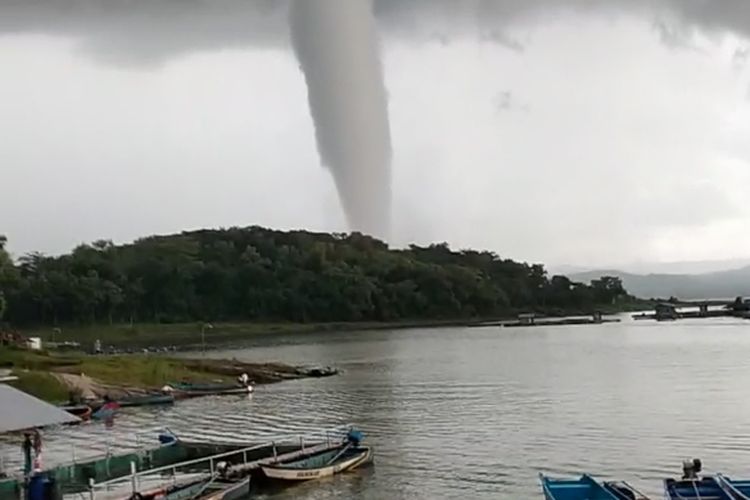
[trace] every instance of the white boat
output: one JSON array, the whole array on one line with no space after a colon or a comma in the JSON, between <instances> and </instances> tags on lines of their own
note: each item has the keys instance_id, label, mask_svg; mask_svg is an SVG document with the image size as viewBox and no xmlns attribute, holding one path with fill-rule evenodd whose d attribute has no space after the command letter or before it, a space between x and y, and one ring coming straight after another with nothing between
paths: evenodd
<instances>
[{"instance_id":1,"label":"white boat","mask_svg":"<svg viewBox=\"0 0 750 500\"><path fill-rule=\"evenodd\" d=\"M285 481L303 481L332 476L341 472L354 469L372 461L373 451L370 446L360 446L350 442L343 445L339 448L310 455L290 462L273 465L261 465L262 473L269 479Z\"/></svg>"}]
</instances>

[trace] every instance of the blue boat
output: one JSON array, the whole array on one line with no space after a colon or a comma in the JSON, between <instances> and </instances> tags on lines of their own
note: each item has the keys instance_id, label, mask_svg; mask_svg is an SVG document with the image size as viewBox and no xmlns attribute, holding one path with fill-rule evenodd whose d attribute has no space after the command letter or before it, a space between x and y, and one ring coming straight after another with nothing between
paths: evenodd
<instances>
[{"instance_id":1,"label":"blue boat","mask_svg":"<svg viewBox=\"0 0 750 500\"><path fill-rule=\"evenodd\" d=\"M665 498L669 500L750 500L750 480L732 480L720 474L713 476L698 476L702 469L702 462L698 459L683 461L683 475L681 479L665 479L664 484Z\"/></svg>"},{"instance_id":2,"label":"blue boat","mask_svg":"<svg viewBox=\"0 0 750 500\"><path fill-rule=\"evenodd\" d=\"M665 497L670 500L706 500L710 499L715 500L750 500L750 480L735 481L719 474L715 476L706 476L699 478L681 479L677 480L673 479L669 479L665 480Z\"/></svg>"},{"instance_id":3,"label":"blue boat","mask_svg":"<svg viewBox=\"0 0 750 500\"><path fill-rule=\"evenodd\" d=\"M750 480L731 480L721 474L717 474L714 478L722 489L733 498L737 500L750 500Z\"/></svg>"},{"instance_id":4,"label":"blue boat","mask_svg":"<svg viewBox=\"0 0 750 500\"><path fill-rule=\"evenodd\" d=\"M577 479L556 479L540 474L540 479L545 500L649 500L643 494L625 482L599 482L586 473Z\"/></svg>"}]
</instances>

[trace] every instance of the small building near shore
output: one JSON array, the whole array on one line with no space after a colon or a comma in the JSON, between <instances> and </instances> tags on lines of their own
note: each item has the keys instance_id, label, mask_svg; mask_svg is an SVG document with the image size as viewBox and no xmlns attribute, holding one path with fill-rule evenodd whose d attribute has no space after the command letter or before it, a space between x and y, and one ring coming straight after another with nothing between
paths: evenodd
<instances>
[{"instance_id":1,"label":"small building near shore","mask_svg":"<svg viewBox=\"0 0 750 500\"><path fill-rule=\"evenodd\" d=\"M672 303L664 302L665 303L660 303L655 306L655 316L657 320L665 320L676 319L678 318L678 314L676 306Z\"/></svg>"},{"instance_id":2,"label":"small building near shore","mask_svg":"<svg viewBox=\"0 0 750 500\"><path fill-rule=\"evenodd\" d=\"M40 337L29 337L26 341L26 347L31 350L41 350L42 348L42 341Z\"/></svg>"},{"instance_id":3,"label":"small building near shore","mask_svg":"<svg viewBox=\"0 0 750 500\"><path fill-rule=\"evenodd\" d=\"M534 325L536 317L535 313L524 313L518 315L518 320L519 324L524 325Z\"/></svg>"}]
</instances>

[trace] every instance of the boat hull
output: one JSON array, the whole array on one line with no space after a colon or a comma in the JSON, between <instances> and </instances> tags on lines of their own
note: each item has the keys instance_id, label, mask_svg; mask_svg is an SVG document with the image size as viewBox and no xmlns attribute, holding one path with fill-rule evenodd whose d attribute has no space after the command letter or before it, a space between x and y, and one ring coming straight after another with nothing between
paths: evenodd
<instances>
[{"instance_id":1,"label":"boat hull","mask_svg":"<svg viewBox=\"0 0 750 500\"><path fill-rule=\"evenodd\" d=\"M312 467L308 468L300 467L293 467L281 465L275 466L261 466L262 471L266 478L281 481L305 481L327 477L349 470L351 470L371 462L373 455L372 447L360 447L361 452L354 454L334 463L320 467Z\"/></svg>"},{"instance_id":2,"label":"boat hull","mask_svg":"<svg viewBox=\"0 0 750 500\"><path fill-rule=\"evenodd\" d=\"M153 394L155 395L137 396L128 398L124 398L117 401L120 407L150 406L151 405L162 405L173 404L175 400L174 395L170 394Z\"/></svg>"},{"instance_id":3,"label":"boat hull","mask_svg":"<svg viewBox=\"0 0 750 500\"><path fill-rule=\"evenodd\" d=\"M540 473L540 480L545 500L633 500L640 499L647 500L640 493L625 483L605 482L601 483L586 473L577 479L553 479Z\"/></svg>"},{"instance_id":4,"label":"boat hull","mask_svg":"<svg viewBox=\"0 0 750 500\"><path fill-rule=\"evenodd\" d=\"M199 500L236 500L244 498L250 494L250 483L251 479L249 476L243 479L242 479L235 483L227 485L226 487L214 492L205 494L205 495L199 498Z\"/></svg>"},{"instance_id":5,"label":"boat hull","mask_svg":"<svg viewBox=\"0 0 750 500\"><path fill-rule=\"evenodd\" d=\"M669 500L673 499L678 500L692 500L705 499L709 498L719 500L746 500L750 499L750 483L747 481L733 481L719 474L715 477L708 476L697 479L685 479L681 480L667 479L664 483L665 498Z\"/></svg>"},{"instance_id":6,"label":"boat hull","mask_svg":"<svg viewBox=\"0 0 750 500\"><path fill-rule=\"evenodd\" d=\"M213 395L248 394L254 392L254 388L251 384L246 386L234 384L195 384L176 383L169 384L162 389L167 391L176 398L181 399Z\"/></svg>"}]
</instances>

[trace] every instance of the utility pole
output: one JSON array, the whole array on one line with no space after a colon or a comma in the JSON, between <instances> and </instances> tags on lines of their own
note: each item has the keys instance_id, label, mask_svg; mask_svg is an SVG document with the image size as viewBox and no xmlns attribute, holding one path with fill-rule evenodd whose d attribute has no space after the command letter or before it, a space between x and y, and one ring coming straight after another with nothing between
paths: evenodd
<instances>
[{"instance_id":1,"label":"utility pole","mask_svg":"<svg viewBox=\"0 0 750 500\"><path fill-rule=\"evenodd\" d=\"M206 348L205 339L205 330L208 329L213 329L213 325L209 323L203 323L201 327L201 334L202 352L202 356L205 357L205 346Z\"/></svg>"}]
</instances>

